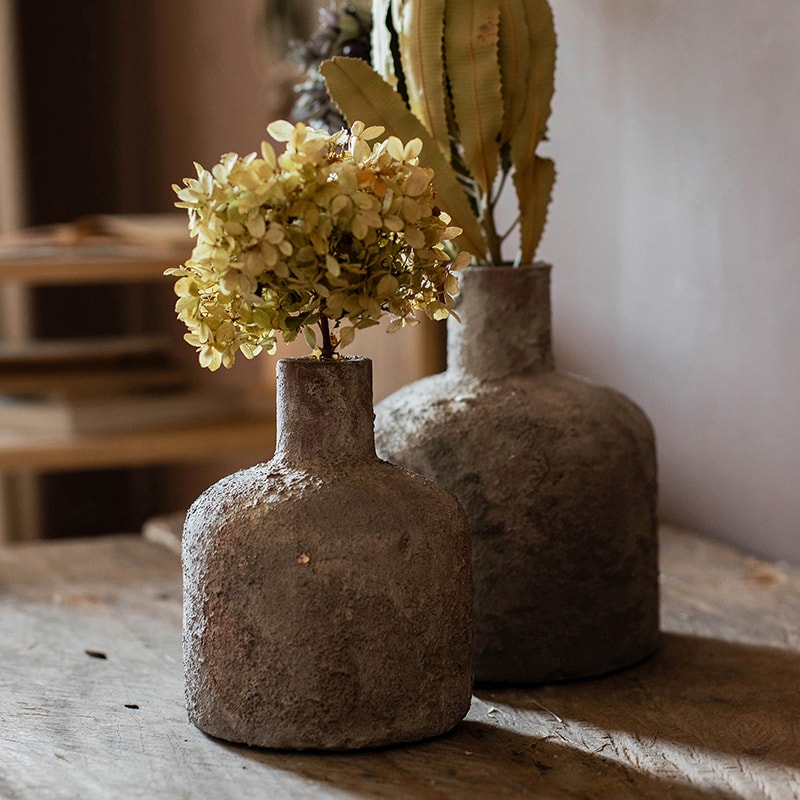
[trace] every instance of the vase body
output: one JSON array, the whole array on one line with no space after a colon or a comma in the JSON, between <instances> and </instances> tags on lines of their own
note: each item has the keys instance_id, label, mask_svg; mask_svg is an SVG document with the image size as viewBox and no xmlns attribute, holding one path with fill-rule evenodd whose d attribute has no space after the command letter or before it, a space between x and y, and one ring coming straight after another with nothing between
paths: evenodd
<instances>
[{"instance_id":1,"label":"vase body","mask_svg":"<svg viewBox=\"0 0 800 800\"><path fill-rule=\"evenodd\" d=\"M209 734L232 741L273 748L343 750L413 741L440 734L455 726L468 711L471 695L472 592L469 530L466 516L454 496L429 480L379 460L374 449L371 368L368 358L326 362L308 359L285 359L278 363L278 443L273 460L233 474L207 490L190 508L184 529L184 663L189 720Z\"/></svg>"},{"instance_id":2,"label":"vase body","mask_svg":"<svg viewBox=\"0 0 800 800\"><path fill-rule=\"evenodd\" d=\"M552 354L548 265L520 267L470 267L463 274L458 309L463 324L448 321L448 370L405 387L376 406L376 443L379 455L435 479L458 496L472 527L475 616L474 666L477 681L497 683L529 683L578 678L605 673L639 661L656 649L658 638L658 594L655 443L652 427L642 411L620 393L555 370Z\"/></svg>"}]
</instances>

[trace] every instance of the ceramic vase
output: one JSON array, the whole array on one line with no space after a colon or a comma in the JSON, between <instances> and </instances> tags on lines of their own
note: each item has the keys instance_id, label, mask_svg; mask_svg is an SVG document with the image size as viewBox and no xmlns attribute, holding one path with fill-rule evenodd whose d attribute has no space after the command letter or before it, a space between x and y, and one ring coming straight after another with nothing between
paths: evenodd
<instances>
[{"instance_id":1,"label":"ceramic vase","mask_svg":"<svg viewBox=\"0 0 800 800\"><path fill-rule=\"evenodd\" d=\"M633 664L654 651L658 640L658 599L655 442L652 427L643 412L622 394L556 370L551 348L550 266L537 264L523 267L471 267L464 271L458 309L463 324L448 321L448 370L403 388L376 406L376 441L379 455L428 476L455 492L466 510L472 527L475 616L474 667L478 681L496 683L533 683L597 675Z\"/></svg>"},{"instance_id":2,"label":"ceramic vase","mask_svg":"<svg viewBox=\"0 0 800 800\"><path fill-rule=\"evenodd\" d=\"M361 358L324 361L309 359L282 359L277 366L278 431L275 458L225 478L205 492L188 510L183 539L184 591L184 660L187 709L192 722L207 733L227 740L271 748L343 750L413 741L438 735L454 727L467 712L471 700L472 590L468 520L455 497L432 481L378 459L374 448L371 361Z\"/></svg>"}]
</instances>

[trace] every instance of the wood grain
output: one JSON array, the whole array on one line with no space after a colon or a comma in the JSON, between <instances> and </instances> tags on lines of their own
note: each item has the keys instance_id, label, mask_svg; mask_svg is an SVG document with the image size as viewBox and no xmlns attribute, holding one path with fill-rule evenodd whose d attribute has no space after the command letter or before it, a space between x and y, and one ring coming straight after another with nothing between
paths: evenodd
<instances>
[{"instance_id":1,"label":"wood grain","mask_svg":"<svg viewBox=\"0 0 800 800\"><path fill-rule=\"evenodd\" d=\"M661 537L664 642L658 654L637 667L592 681L524 688L477 687L469 717L451 735L412 746L349 754L281 753L232 746L206 737L187 722L183 706L180 654L180 579L178 558L168 550L135 536L13 546L0 551L0 794L4 800L123 798L501 798L800 798L800 570L764 563L693 534L664 526Z\"/></svg>"}]
</instances>

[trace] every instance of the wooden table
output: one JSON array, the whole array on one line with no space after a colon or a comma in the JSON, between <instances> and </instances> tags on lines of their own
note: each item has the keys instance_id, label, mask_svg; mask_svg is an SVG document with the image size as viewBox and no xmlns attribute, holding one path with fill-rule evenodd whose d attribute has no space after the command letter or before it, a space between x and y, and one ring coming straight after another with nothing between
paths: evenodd
<instances>
[{"instance_id":1,"label":"wooden table","mask_svg":"<svg viewBox=\"0 0 800 800\"><path fill-rule=\"evenodd\" d=\"M695 535L666 527L662 530L663 644L657 655L639 666L605 678L567 684L505 689L477 688L468 718L450 735L412 746L340 755L262 751L211 740L188 723L183 708L180 645L181 614L179 560L168 550L134 535L88 541L41 542L7 547L0 553L0 796L6 800L74 800L286 798L613 798L800 798L800 570L763 563Z\"/></svg>"}]
</instances>

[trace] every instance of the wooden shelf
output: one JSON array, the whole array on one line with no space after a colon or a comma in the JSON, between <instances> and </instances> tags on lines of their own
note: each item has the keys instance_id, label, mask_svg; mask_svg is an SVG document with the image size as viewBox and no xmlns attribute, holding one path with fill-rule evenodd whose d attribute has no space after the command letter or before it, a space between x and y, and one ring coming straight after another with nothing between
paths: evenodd
<instances>
[{"instance_id":1,"label":"wooden shelf","mask_svg":"<svg viewBox=\"0 0 800 800\"><path fill-rule=\"evenodd\" d=\"M166 357L172 336L156 344L141 336L138 309L125 324L125 336L111 337L99 334L92 340L36 340L31 309L35 291L44 286L131 285L151 284L150 289L161 292L173 279L163 276L166 268L178 266L189 257L192 247L185 214L158 215L101 215L82 218L68 225L52 225L12 232L0 238L0 393L26 392L57 400L65 393L111 392L116 385L123 392L143 386L183 383L183 370ZM29 433L8 429L0 430L0 540L37 538L43 535L41 509L53 499L47 496L42 473L135 468L183 463L206 464L240 455L253 461L269 459L274 449L274 422L238 407L232 413L212 422L181 418L180 423L144 429L126 419L113 434L92 435ZM143 302L143 294L132 295L131 304Z\"/></svg>"},{"instance_id":2,"label":"wooden shelf","mask_svg":"<svg viewBox=\"0 0 800 800\"><path fill-rule=\"evenodd\" d=\"M165 269L179 265L188 255L187 249L165 248L145 248L128 245L116 245L104 248L94 247L82 247L35 249L26 254L19 248L0 247L0 282L18 282L29 286L46 285L71 285L85 283L137 283L169 280L162 275Z\"/></svg>"},{"instance_id":3,"label":"wooden shelf","mask_svg":"<svg viewBox=\"0 0 800 800\"><path fill-rule=\"evenodd\" d=\"M235 417L218 422L205 422L179 427L157 428L151 430L119 433L111 435L52 438L0 432L0 472L78 470L144 466L208 460L236 453L240 455L252 454L255 460L268 460L274 452L275 438L275 426L261 417Z\"/></svg>"},{"instance_id":4,"label":"wooden shelf","mask_svg":"<svg viewBox=\"0 0 800 800\"><path fill-rule=\"evenodd\" d=\"M179 237L173 218L168 214L169 236L165 237L157 218L144 217L138 226L145 231L148 224L156 231L153 241L126 239L119 235L91 236L71 236L69 227L60 226L22 231L0 238L0 282L18 283L30 286L93 283L126 283L164 281L163 270L178 265L191 254L191 242L184 225ZM124 235L128 230L123 225L120 230L111 232Z\"/></svg>"}]
</instances>

